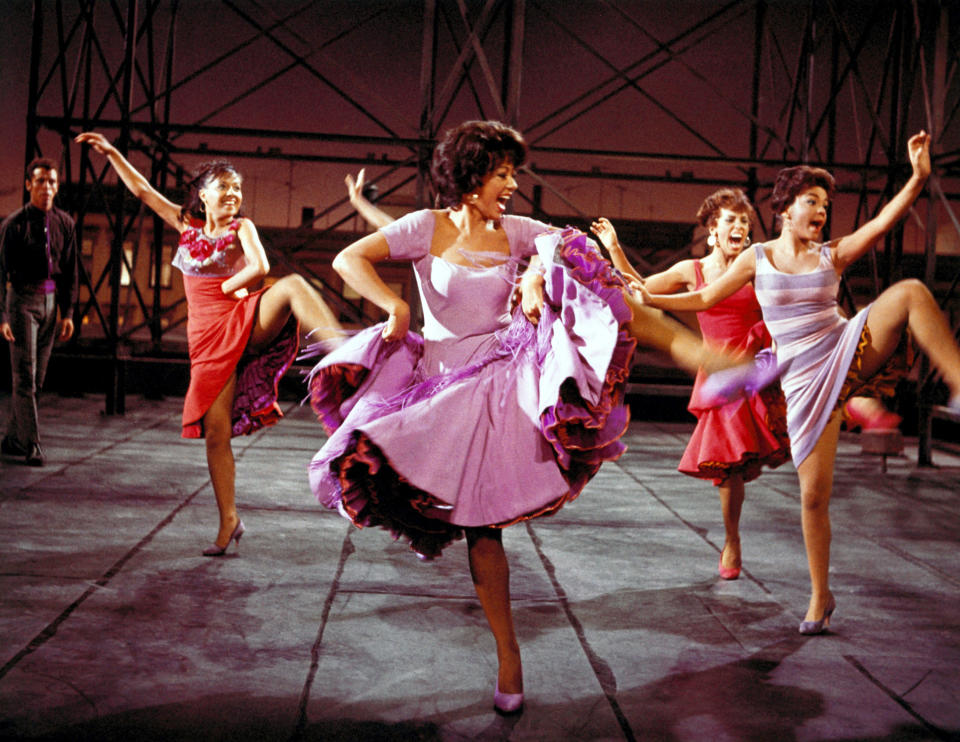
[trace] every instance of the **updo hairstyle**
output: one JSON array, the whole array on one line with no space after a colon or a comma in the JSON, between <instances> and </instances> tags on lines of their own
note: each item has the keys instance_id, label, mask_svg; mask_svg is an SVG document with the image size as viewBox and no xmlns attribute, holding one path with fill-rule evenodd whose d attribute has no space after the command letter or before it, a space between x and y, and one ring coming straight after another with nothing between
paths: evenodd
<instances>
[{"instance_id":1,"label":"updo hairstyle","mask_svg":"<svg viewBox=\"0 0 960 742\"><path fill-rule=\"evenodd\" d=\"M458 207L464 195L477 189L482 183L484 177L505 161L518 168L526 161L527 146L521 134L512 128L496 121L468 121L446 132L434 152L432 164L432 173L437 193L437 208Z\"/></svg>"}]
</instances>

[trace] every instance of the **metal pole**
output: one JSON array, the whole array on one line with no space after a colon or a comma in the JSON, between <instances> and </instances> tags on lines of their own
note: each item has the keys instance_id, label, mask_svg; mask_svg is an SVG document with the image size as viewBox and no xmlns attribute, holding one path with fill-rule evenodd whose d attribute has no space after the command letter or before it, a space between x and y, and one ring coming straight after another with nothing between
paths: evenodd
<instances>
[{"instance_id":1,"label":"metal pole","mask_svg":"<svg viewBox=\"0 0 960 742\"><path fill-rule=\"evenodd\" d=\"M125 362L121 357L119 330L119 305L121 289L120 283L122 267L124 209L123 204L125 193L122 186L117 189L115 201L116 228L114 234L111 255L111 268L110 275L111 297L109 320L110 352L110 369L104 414L125 414ZM137 0L128 0L124 45L124 60L120 138L117 147L124 155L128 151L130 135L130 106L132 94L134 57L136 40Z\"/></svg>"}]
</instances>

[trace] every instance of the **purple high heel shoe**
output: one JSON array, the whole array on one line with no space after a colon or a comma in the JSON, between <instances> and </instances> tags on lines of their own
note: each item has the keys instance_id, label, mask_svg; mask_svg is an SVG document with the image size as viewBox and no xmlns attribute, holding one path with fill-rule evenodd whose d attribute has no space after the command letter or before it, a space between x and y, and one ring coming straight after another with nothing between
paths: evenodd
<instances>
[{"instance_id":1,"label":"purple high heel shoe","mask_svg":"<svg viewBox=\"0 0 960 742\"><path fill-rule=\"evenodd\" d=\"M517 694L503 693L499 690L499 684L498 681L495 688L494 701L494 708L497 713L503 715L511 715L521 713L523 709L524 695L522 692Z\"/></svg>"},{"instance_id":2,"label":"purple high heel shoe","mask_svg":"<svg viewBox=\"0 0 960 742\"><path fill-rule=\"evenodd\" d=\"M710 374L701 387L703 398L710 401L713 405L725 404L742 392L751 394L761 390L773 383L779 376L779 369L775 354L768 348L758 352L751 362L718 371Z\"/></svg>"},{"instance_id":3,"label":"purple high heel shoe","mask_svg":"<svg viewBox=\"0 0 960 742\"><path fill-rule=\"evenodd\" d=\"M237 549L241 537L245 531L245 527L241 519L237 524L228 538L226 545L221 547L215 543L202 551L202 556L215 557L224 556L231 541L236 541Z\"/></svg>"},{"instance_id":4,"label":"purple high heel shoe","mask_svg":"<svg viewBox=\"0 0 960 742\"><path fill-rule=\"evenodd\" d=\"M832 593L830 599L822 617L818 620L814 621L801 621L799 628L799 633L806 635L815 635L824 633L829 625L831 616L836 607L836 603Z\"/></svg>"}]
</instances>

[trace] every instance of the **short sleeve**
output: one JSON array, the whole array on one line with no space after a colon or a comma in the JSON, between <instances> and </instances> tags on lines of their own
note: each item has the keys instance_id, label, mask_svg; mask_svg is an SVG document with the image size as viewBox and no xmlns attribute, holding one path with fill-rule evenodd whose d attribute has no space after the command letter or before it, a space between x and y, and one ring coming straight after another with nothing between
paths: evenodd
<instances>
[{"instance_id":1,"label":"short sleeve","mask_svg":"<svg viewBox=\"0 0 960 742\"><path fill-rule=\"evenodd\" d=\"M416 260L425 256L429 251L435 227L435 215L431 210L425 209L407 214L380 230L387 241L391 259L404 260Z\"/></svg>"},{"instance_id":2,"label":"short sleeve","mask_svg":"<svg viewBox=\"0 0 960 742\"><path fill-rule=\"evenodd\" d=\"M534 240L537 236L555 228L548 224L528 217L513 215L505 215L502 222L506 233L511 252L514 257L522 258L530 256L536 253L536 248Z\"/></svg>"}]
</instances>

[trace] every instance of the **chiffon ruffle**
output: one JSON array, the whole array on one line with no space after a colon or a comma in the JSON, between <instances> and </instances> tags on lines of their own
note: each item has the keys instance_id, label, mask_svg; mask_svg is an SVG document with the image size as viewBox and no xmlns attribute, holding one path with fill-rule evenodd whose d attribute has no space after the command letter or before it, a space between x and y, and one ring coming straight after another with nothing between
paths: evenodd
<instances>
[{"instance_id":1,"label":"chiffon ruffle","mask_svg":"<svg viewBox=\"0 0 960 742\"><path fill-rule=\"evenodd\" d=\"M408 542L422 557L434 558L467 527L502 526L553 512L576 497L604 461L615 459L626 449L620 440L630 419L623 397L635 343L624 329L632 316L621 294L623 283L583 233L569 228L543 234L535 240L545 271L545 303L539 324L533 326L517 308L509 324L495 334L491 350L462 367L428 377L421 372L424 341L414 332L391 344L381 339L382 324L363 330L322 360L309 376L310 403L331 437L311 462L311 488L324 506L338 509L358 526L379 526Z\"/></svg>"}]
</instances>

